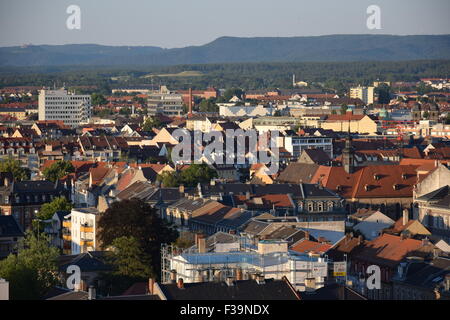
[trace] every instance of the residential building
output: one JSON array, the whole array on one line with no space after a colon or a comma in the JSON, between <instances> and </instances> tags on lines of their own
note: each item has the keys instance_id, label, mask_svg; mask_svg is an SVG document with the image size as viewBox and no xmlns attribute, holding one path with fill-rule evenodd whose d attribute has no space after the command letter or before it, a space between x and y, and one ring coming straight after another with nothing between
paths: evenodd
<instances>
[{"instance_id":1,"label":"residential building","mask_svg":"<svg viewBox=\"0 0 450 320\"><path fill-rule=\"evenodd\" d=\"M327 275L328 264L324 257L301 254L289 251L287 242L283 241L263 240L258 242L256 247L245 245L245 241L238 243L239 247L231 246L224 251L216 252L206 252L206 239L199 237L195 247L184 251L168 254L166 248L162 248L162 260L168 268L163 268L162 277L163 283L167 283L172 278L182 278L185 283L195 283L220 281L232 277L236 279L247 280L251 279L253 274L259 274L260 278L280 280L286 277L295 289L301 291L315 290L323 286Z\"/></svg>"},{"instance_id":2,"label":"residential building","mask_svg":"<svg viewBox=\"0 0 450 320\"><path fill-rule=\"evenodd\" d=\"M149 294L157 295L160 300L229 300L259 300L263 301L284 300L299 300L300 296L286 277L279 280L267 279L262 276L255 276L255 279L243 280L242 279L228 278L223 281L187 283L181 277L177 279L177 275L174 275L175 279L170 283L156 283L154 279L150 279L150 290Z\"/></svg>"},{"instance_id":3,"label":"residential building","mask_svg":"<svg viewBox=\"0 0 450 320\"><path fill-rule=\"evenodd\" d=\"M383 230L394 225L395 221L390 218L379 211L373 210L362 209L349 217L350 221L354 221L353 230L359 232L363 235L366 240L372 240L376 238L380 235Z\"/></svg>"},{"instance_id":4,"label":"residential building","mask_svg":"<svg viewBox=\"0 0 450 320\"><path fill-rule=\"evenodd\" d=\"M39 116L39 120L55 120L62 121L67 125L71 127L77 127L82 124L88 123L91 117L91 95L77 95L66 90L63 88L59 90L41 90L39 94L39 105L38 110Z\"/></svg>"},{"instance_id":5,"label":"residential building","mask_svg":"<svg viewBox=\"0 0 450 320\"><path fill-rule=\"evenodd\" d=\"M96 251L100 247L98 237L98 221L100 217L100 212L95 208L89 207L91 208L76 208L72 209L71 214L71 229L72 255L83 253L87 253L89 251Z\"/></svg>"},{"instance_id":6,"label":"residential building","mask_svg":"<svg viewBox=\"0 0 450 320\"><path fill-rule=\"evenodd\" d=\"M419 197L414 200L418 219L431 233L434 238L441 239L447 242L450 242L450 185L447 185Z\"/></svg>"},{"instance_id":7,"label":"residential building","mask_svg":"<svg viewBox=\"0 0 450 320\"><path fill-rule=\"evenodd\" d=\"M429 261L423 259L419 257L412 257L407 259L398 266L397 274L393 278L393 300L450 300L450 258L438 256Z\"/></svg>"},{"instance_id":8,"label":"residential building","mask_svg":"<svg viewBox=\"0 0 450 320\"><path fill-rule=\"evenodd\" d=\"M2 215L12 215L19 224L23 231L31 227L32 223L41 207L44 203L51 202L54 198L63 196L64 197L69 198L70 194L70 185L58 182L54 183L46 180L34 181L15 181L10 177L5 176L0 182L0 211Z\"/></svg>"},{"instance_id":9,"label":"residential building","mask_svg":"<svg viewBox=\"0 0 450 320\"><path fill-rule=\"evenodd\" d=\"M358 99L362 100L365 104L373 104L374 100L374 87L365 87L357 86L359 87L354 87L350 88L350 90L349 97L353 99Z\"/></svg>"},{"instance_id":10,"label":"residential building","mask_svg":"<svg viewBox=\"0 0 450 320\"><path fill-rule=\"evenodd\" d=\"M180 116L184 113L183 108L183 95L170 92L165 86L161 86L161 90L157 93L149 93L147 102L148 108L148 116L154 116L160 114L167 116Z\"/></svg>"},{"instance_id":11,"label":"residential building","mask_svg":"<svg viewBox=\"0 0 450 320\"><path fill-rule=\"evenodd\" d=\"M13 254L18 252L18 245L20 241L24 238L24 234L22 230L16 220L11 216L0 215L0 260L6 258L9 254Z\"/></svg>"},{"instance_id":12,"label":"residential building","mask_svg":"<svg viewBox=\"0 0 450 320\"><path fill-rule=\"evenodd\" d=\"M284 146L287 151L291 154L293 158L298 158L302 154L303 150L310 149L320 149L326 153L330 159L334 158L333 151L333 139L328 137L318 136L305 136L292 135L284 137Z\"/></svg>"}]
</instances>

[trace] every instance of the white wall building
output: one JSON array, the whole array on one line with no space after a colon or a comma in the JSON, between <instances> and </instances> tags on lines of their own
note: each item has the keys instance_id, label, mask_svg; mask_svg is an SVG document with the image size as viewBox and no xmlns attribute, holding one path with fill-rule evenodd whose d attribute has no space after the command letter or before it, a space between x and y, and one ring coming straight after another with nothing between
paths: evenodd
<instances>
[{"instance_id":1,"label":"white wall building","mask_svg":"<svg viewBox=\"0 0 450 320\"><path fill-rule=\"evenodd\" d=\"M231 250L227 252L221 247L219 251L201 253L195 252L184 252L181 254L170 257L170 269L176 271L177 276L183 278L185 283L212 281L217 278L235 277L244 280L250 279L253 274L257 273L268 279L271 278L278 280L286 276L290 282L297 290L304 291L308 289L317 289L324 286L325 277L327 276L328 266L325 258L321 257L295 253L288 250L287 242L281 241L263 240L258 243L258 247L253 249L245 248L238 249L234 246L230 246Z\"/></svg>"},{"instance_id":2,"label":"white wall building","mask_svg":"<svg viewBox=\"0 0 450 320\"><path fill-rule=\"evenodd\" d=\"M71 214L71 239L72 243L71 245L71 249L73 255L82 253L86 253L88 251L96 251L98 246L97 241L97 226L99 215L99 211L95 208L89 207L91 208L78 208L72 209Z\"/></svg>"},{"instance_id":3,"label":"white wall building","mask_svg":"<svg viewBox=\"0 0 450 320\"><path fill-rule=\"evenodd\" d=\"M91 117L91 99L90 95L78 95L69 92L63 88L58 90L41 90L39 96L38 117L40 121L45 120L55 121L56 120L63 121L67 126L76 127L81 124L88 123Z\"/></svg>"},{"instance_id":4,"label":"white wall building","mask_svg":"<svg viewBox=\"0 0 450 320\"><path fill-rule=\"evenodd\" d=\"M358 99L362 100L365 104L373 104L374 100L374 87L365 87L357 86L359 87L350 88L350 98Z\"/></svg>"}]
</instances>

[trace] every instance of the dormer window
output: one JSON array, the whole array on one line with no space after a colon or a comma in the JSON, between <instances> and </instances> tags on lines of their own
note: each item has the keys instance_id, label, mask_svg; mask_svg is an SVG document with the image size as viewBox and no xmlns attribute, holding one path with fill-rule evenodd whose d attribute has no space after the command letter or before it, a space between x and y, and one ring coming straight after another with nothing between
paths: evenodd
<instances>
[{"instance_id":1,"label":"dormer window","mask_svg":"<svg viewBox=\"0 0 450 320\"><path fill-rule=\"evenodd\" d=\"M364 187L365 191L370 191L370 187L371 189L370 185L366 184Z\"/></svg>"},{"instance_id":2,"label":"dormer window","mask_svg":"<svg viewBox=\"0 0 450 320\"><path fill-rule=\"evenodd\" d=\"M393 186L393 190L399 190L400 189L400 185L398 184L394 184Z\"/></svg>"},{"instance_id":3,"label":"dormer window","mask_svg":"<svg viewBox=\"0 0 450 320\"><path fill-rule=\"evenodd\" d=\"M402 174L402 179L405 180L408 178L407 174L405 173Z\"/></svg>"},{"instance_id":4,"label":"dormer window","mask_svg":"<svg viewBox=\"0 0 450 320\"><path fill-rule=\"evenodd\" d=\"M379 180L381 178L379 174L375 173L374 176L374 180Z\"/></svg>"}]
</instances>

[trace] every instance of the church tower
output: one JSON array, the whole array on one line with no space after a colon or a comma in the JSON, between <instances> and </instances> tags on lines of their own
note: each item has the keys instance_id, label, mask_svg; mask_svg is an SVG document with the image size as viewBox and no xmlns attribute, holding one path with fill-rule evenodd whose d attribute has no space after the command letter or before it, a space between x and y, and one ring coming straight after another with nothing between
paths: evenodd
<instances>
[{"instance_id":1,"label":"church tower","mask_svg":"<svg viewBox=\"0 0 450 320\"><path fill-rule=\"evenodd\" d=\"M342 156L342 161L344 169L347 173L353 173L354 171L354 149L352 145L352 139L350 133L350 125L349 127L348 134L347 138L345 142L345 148L343 149Z\"/></svg>"}]
</instances>

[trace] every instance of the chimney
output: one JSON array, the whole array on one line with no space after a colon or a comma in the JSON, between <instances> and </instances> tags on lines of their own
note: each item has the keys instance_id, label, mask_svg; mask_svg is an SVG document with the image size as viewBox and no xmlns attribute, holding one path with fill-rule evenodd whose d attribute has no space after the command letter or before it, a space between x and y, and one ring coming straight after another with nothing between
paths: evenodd
<instances>
[{"instance_id":1,"label":"chimney","mask_svg":"<svg viewBox=\"0 0 450 320\"><path fill-rule=\"evenodd\" d=\"M183 278L179 278L177 283L177 287L180 289L184 289L184 283Z\"/></svg>"},{"instance_id":2,"label":"chimney","mask_svg":"<svg viewBox=\"0 0 450 320\"><path fill-rule=\"evenodd\" d=\"M148 291L150 295L153 295L154 291L154 289L155 279L153 278L149 278L148 283Z\"/></svg>"},{"instance_id":3,"label":"chimney","mask_svg":"<svg viewBox=\"0 0 450 320\"><path fill-rule=\"evenodd\" d=\"M363 242L363 237L364 236L360 235L358 237L358 245L361 245Z\"/></svg>"},{"instance_id":4,"label":"chimney","mask_svg":"<svg viewBox=\"0 0 450 320\"><path fill-rule=\"evenodd\" d=\"M198 240L198 253L206 253L206 239L204 235L202 234L200 234Z\"/></svg>"},{"instance_id":5,"label":"chimney","mask_svg":"<svg viewBox=\"0 0 450 320\"><path fill-rule=\"evenodd\" d=\"M176 283L177 271L173 269L172 271L171 269L170 279L171 283Z\"/></svg>"},{"instance_id":6,"label":"chimney","mask_svg":"<svg viewBox=\"0 0 450 320\"><path fill-rule=\"evenodd\" d=\"M246 196L246 200L250 200L250 193L248 190L245 195Z\"/></svg>"},{"instance_id":7,"label":"chimney","mask_svg":"<svg viewBox=\"0 0 450 320\"><path fill-rule=\"evenodd\" d=\"M182 183L179 187L179 192L180 194L184 194L185 192L185 188L183 184Z\"/></svg>"},{"instance_id":8,"label":"chimney","mask_svg":"<svg viewBox=\"0 0 450 320\"><path fill-rule=\"evenodd\" d=\"M403 226L404 226L408 223L409 219L409 212L407 208L406 207L403 211Z\"/></svg>"},{"instance_id":9,"label":"chimney","mask_svg":"<svg viewBox=\"0 0 450 320\"><path fill-rule=\"evenodd\" d=\"M305 234L304 238L305 240L309 240L310 239L310 235L308 231L305 231L304 234Z\"/></svg>"},{"instance_id":10,"label":"chimney","mask_svg":"<svg viewBox=\"0 0 450 320\"><path fill-rule=\"evenodd\" d=\"M450 291L450 274L448 274L445 276L444 285L445 291Z\"/></svg>"},{"instance_id":11,"label":"chimney","mask_svg":"<svg viewBox=\"0 0 450 320\"><path fill-rule=\"evenodd\" d=\"M243 275L241 267L240 269L239 267L236 271L236 280L238 281L243 280Z\"/></svg>"},{"instance_id":12,"label":"chimney","mask_svg":"<svg viewBox=\"0 0 450 320\"><path fill-rule=\"evenodd\" d=\"M188 115L192 115L192 88L189 88L189 110Z\"/></svg>"},{"instance_id":13,"label":"chimney","mask_svg":"<svg viewBox=\"0 0 450 320\"><path fill-rule=\"evenodd\" d=\"M90 286L88 292L88 300L95 300L96 298L96 290L94 286Z\"/></svg>"},{"instance_id":14,"label":"chimney","mask_svg":"<svg viewBox=\"0 0 450 320\"><path fill-rule=\"evenodd\" d=\"M229 234L235 235L236 233L236 231L235 230L231 230L230 229Z\"/></svg>"},{"instance_id":15,"label":"chimney","mask_svg":"<svg viewBox=\"0 0 450 320\"><path fill-rule=\"evenodd\" d=\"M5 177L4 180L4 186L7 186L5 187L9 186L9 181L8 177Z\"/></svg>"}]
</instances>

